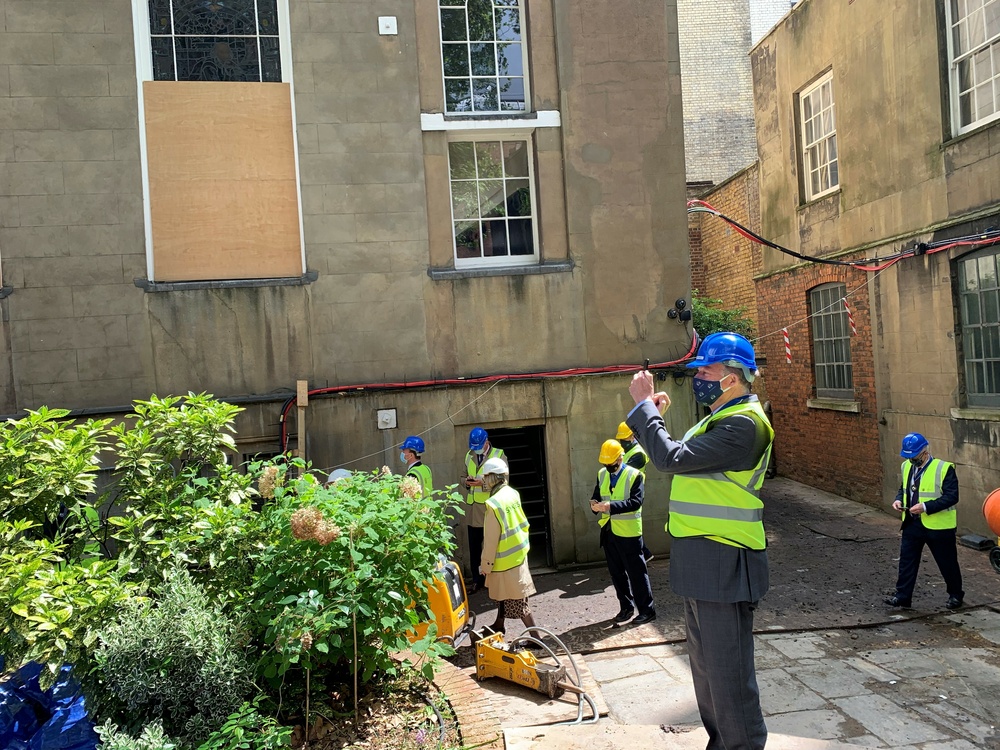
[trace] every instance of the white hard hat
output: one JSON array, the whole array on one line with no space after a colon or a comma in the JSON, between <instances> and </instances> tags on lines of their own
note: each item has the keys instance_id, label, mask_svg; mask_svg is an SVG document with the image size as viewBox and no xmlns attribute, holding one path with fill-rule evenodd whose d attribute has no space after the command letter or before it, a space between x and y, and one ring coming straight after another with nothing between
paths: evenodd
<instances>
[{"instance_id":1,"label":"white hard hat","mask_svg":"<svg viewBox=\"0 0 1000 750\"><path fill-rule=\"evenodd\" d=\"M488 459L481 465L481 474L501 474L506 475L510 473L507 465L501 458L493 457Z\"/></svg>"},{"instance_id":2,"label":"white hard hat","mask_svg":"<svg viewBox=\"0 0 1000 750\"><path fill-rule=\"evenodd\" d=\"M331 484L339 479L346 478L351 476L351 472L348 470L340 468L341 469L336 469L329 474L327 478L327 484Z\"/></svg>"}]
</instances>

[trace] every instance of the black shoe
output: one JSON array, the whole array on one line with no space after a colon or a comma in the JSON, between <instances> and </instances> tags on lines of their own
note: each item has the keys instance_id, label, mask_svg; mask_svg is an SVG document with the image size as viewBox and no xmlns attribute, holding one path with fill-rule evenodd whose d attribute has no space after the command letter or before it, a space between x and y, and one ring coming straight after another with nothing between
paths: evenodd
<instances>
[{"instance_id":1,"label":"black shoe","mask_svg":"<svg viewBox=\"0 0 1000 750\"><path fill-rule=\"evenodd\" d=\"M613 617L613 622L617 623L621 623L625 622L629 620L633 617L634 611L632 610L621 610L618 614Z\"/></svg>"},{"instance_id":2,"label":"black shoe","mask_svg":"<svg viewBox=\"0 0 1000 750\"><path fill-rule=\"evenodd\" d=\"M905 602L895 595L885 599L883 602L891 607L907 609L911 608L911 603L908 601Z\"/></svg>"},{"instance_id":3,"label":"black shoe","mask_svg":"<svg viewBox=\"0 0 1000 750\"><path fill-rule=\"evenodd\" d=\"M641 614L633 620L632 620L630 624L639 625L651 622L655 620L656 616L655 612L651 613Z\"/></svg>"},{"instance_id":4,"label":"black shoe","mask_svg":"<svg viewBox=\"0 0 1000 750\"><path fill-rule=\"evenodd\" d=\"M946 608L950 610L954 610L958 609L963 606L963 599L954 596L950 596L946 604Z\"/></svg>"}]
</instances>

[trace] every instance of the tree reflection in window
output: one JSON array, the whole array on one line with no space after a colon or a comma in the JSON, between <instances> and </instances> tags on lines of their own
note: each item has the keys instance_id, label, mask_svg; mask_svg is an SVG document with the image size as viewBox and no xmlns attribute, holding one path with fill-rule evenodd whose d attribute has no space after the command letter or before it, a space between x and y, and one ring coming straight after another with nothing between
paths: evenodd
<instances>
[{"instance_id":1,"label":"tree reflection in window","mask_svg":"<svg viewBox=\"0 0 1000 750\"><path fill-rule=\"evenodd\" d=\"M529 170L529 142L525 140L456 141L449 144L449 162L456 259L460 260L535 255L534 233L532 228L533 214L532 185Z\"/></svg>"},{"instance_id":2,"label":"tree reflection in window","mask_svg":"<svg viewBox=\"0 0 1000 750\"><path fill-rule=\"evenodd\" d=\"M149 0L149 14L154 80L199 81L243 81L278 82L282 81L278 31L277 0Z\"/></svg>"},{"instance_id":3,"label":"tree reflection in window","mask_svg":"<svg viewBox=\"0 0 1000 750\"><path fill-rule=\"evenodd\" d=\"M524 58L519 0L439 0L446 112L484 112L521 111L526 110Z\"/></svg>"}]
</instances>

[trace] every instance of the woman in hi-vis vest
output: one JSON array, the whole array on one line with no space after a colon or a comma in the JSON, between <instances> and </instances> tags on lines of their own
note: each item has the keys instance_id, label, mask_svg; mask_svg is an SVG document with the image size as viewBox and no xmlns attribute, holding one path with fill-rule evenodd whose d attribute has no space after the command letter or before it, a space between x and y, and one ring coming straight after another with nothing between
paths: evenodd
<instances>
[{"instance_id":1,"label":"woman in hi-vis vest","mask_svg":"<svg viewBox=\"0 0 1000 750\"><path fill-rule=\"evenodd\" d=\"M489 458L482 466L483 483L490 493L486 505L487 509L484 522L484 539L479 571L485 578L490 597L498 603L497 617L491 628L496 632L505 632L505 619L519 617L527 628L534 627L535 623L528 605L528 597L536 591L529 569L527 559L529 548L529 526L521 505L519 493L509 486L509 471L505 462L498 458Z\"/></svg>"}]
</instances>

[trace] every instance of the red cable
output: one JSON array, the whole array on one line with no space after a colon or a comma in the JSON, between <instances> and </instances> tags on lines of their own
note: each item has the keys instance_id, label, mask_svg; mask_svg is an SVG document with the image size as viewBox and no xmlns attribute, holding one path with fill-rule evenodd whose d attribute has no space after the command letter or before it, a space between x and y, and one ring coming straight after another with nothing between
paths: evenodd
<instances>
[{"instance_id":1,"label":"red cable","mask_svg":"<svg viewBox=\"0 0 1000 750\"><path fill-rule=\"evenodd\" d=\"M523 380L638 371L644 368L633 365L612 365L611 366L584 368L571 368L560 370L461 378L452 378L402 382L371 383L367 384L338 386L319 388L307 391L309 396L355 391L404 389L445 385L460 385L493 383L503 380ZM284 406L279 418L280 427L279 446L283 454L287 441L287 416L296 399L292 398ZM681 359L649 365L651 369L660 369L680 364L694 355L699 342L696 332L692 339L691 347Z\"/></svg>"}]
</instances>

